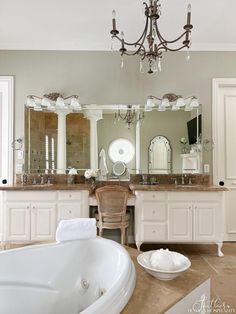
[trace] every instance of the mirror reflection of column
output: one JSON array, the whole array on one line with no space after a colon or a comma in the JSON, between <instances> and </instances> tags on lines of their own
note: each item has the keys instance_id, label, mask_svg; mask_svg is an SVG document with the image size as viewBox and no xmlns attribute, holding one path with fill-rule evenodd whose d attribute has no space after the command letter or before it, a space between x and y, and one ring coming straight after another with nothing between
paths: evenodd
<instances>
[{"instance_id":1,"label":"mirror reflection of column","mask_svg":"<svg viewBox=\"0 0 236 314\"><path fill-rule=\"evenodd\" d=\"M100 109L86 109L85 111L84 109L84 114L87 119L90 120L90 168L93 169L98 169L98 148L97 129L97 121L103 119L103 111Z\"/></svg>"},{"instance_id":2,"label":"mirror reflection of column","mask_svg":"<svg viewBox=\"0 0 236 314\"><path fill-rule=\"evenodd\" d=\"M135 169L136 167L135 173L137 174L141 173L141 169L140 158L141 154L140 147L140 138L141 126L141 122L140 120L136 122L136 127L135 138L136 136L135 143ZM139 115L139 112L138 113Z\"/></svg>"},{"instance_id":3,"label":"mirror reflection of column","mask_svg":"<svg viewBox=\"0 0 236 314\"><path fill-rule=\"evenodd\" d=\"M57 111L58 119L58 124L57 143L57 173L60 174L64 174L66 169L66 118L67 112L63 111Z\"/></svg>"}]
</instances>

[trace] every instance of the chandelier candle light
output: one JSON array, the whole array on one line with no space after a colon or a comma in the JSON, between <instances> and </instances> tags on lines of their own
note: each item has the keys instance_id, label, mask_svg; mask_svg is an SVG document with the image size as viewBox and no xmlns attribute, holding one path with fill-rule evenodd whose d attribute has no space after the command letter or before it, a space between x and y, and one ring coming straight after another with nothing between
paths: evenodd
<instances>
[{"instance_id":1,"label":"chandelier candle light","mask_svg":"<svg viewBox=\"0 0 236 314\"><path fill-rule=\"evenodd\" d=\"M189 49L191 45L191 30L193 27L191 24L191 6L189 3L187 10L187 22L184 26L184 32L177 38L173 40L166 40L160 32L158 25L158 20L161 15L161 5L159 0L149 0L149 5L144 1L145 26L143 31L140 37L137 41L132 43L125 41L123 32L121 32L119 37L119 32L116 26L116 12L114 9L112 12L112 28L111 32L112 38L112 44L114 39L116 39L121 42L121 47L119 50L121 53L121 67L123 67L123 55L130 55L128 56L138 55L140 58L140 72L143 73L144 69L143 61L146 59L148 62L148 73L151 73L161 71L161 63L162 55L163 51L178 51L187 48L187 62L189 59ZM133 47L133 51L128 51L126 46ZM173 44L177 43L178 42L181 44L177 47ZM147 45L145 42L146 39ZM113 50L113 44L112 47Z\"/></svg>"}]
</instances>

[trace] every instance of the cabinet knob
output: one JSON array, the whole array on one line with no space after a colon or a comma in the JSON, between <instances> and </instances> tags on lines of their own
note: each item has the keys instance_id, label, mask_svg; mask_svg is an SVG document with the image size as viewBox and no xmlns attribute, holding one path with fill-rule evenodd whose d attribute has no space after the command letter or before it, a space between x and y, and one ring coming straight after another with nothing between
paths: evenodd
<instances>
[{"instance_id":1,"label":"cabinet knob","mask_svg":"<svg viewBox=\"0 0 236 314\"><path fill-rule=\"evenodd\" d=\"M157 232L154 230L151 232L154 234Z\"/></svg>"},{"instance_id":2,"label":"cabinet knob","mask_svg":"<svg viewBox=\"0 0 236 314\"><path fill-rule=\"evenodd\" d=\"M155 198L155 194L153 194L152 197Z\"/></svg>"},{"instance_id":3,"label":"cabinet knob","mask_svg":"<svg viewBox=\"0 0 236 314\"><path fill-rule=\"evenodd\" d=\"M73 197L71 196L73 195L69 194L69 198Z\"/></svg>"},{"instance_id":4,"label":"cabinet knob","mask_svg":"<svg viewBox=\"0 0 236 314\"><path fill-rule=\"evenodd\" d=\"M72 212L70 209L69 211L70 215Z\"/></svg>"},{"instance_id":5,"label":"cabinet knob","mask_svg":"<svg viewBox=\"0 0 236 314\"><path fill-rule=\"evenodd\" d=\"M28 211L30 208L28 205L27 207Z\"/></svg>"},{"instance_id":6,"label":"cabinet knob","mask_svg":"<svg viewBox=\"0 0 236 314\"><path fill-rule=\"evenodd\" d=\"M151 212L154 214L157 212L154 210Z\"/></svg>"}]
</instances>

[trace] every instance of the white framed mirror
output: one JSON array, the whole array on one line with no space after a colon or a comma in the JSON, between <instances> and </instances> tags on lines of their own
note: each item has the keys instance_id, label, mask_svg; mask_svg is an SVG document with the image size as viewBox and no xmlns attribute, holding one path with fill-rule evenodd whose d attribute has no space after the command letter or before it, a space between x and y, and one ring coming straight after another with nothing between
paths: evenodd
<instances>
[{"instance_id":1,"label":"white framed mirror","mask_svg":"<svg viewBox=\"0 0 236 314\"><path fill-rule=\"evenodd\" d=\"M152 139L149 148L149 153L148 172L151 174L168 174L172 172L172 151L171 147L170 142L166 137L159 135Z\"/></svg>"}]
</instances>

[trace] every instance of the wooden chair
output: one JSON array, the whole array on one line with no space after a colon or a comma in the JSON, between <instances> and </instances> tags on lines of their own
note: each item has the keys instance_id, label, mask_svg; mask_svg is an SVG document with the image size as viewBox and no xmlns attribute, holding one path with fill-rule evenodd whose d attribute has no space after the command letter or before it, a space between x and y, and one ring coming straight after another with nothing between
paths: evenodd
<instances>
[{"instance_id":1,"label":"wooden chair","mask_svg":"<svg viewBox=\"0 0 236 314\"><path fill-rule=\"evenodd\" d=\"M97 227L99 230L99 236L102 236L103 232L103 229L121 229L121 244L125 244L125 237L128 244L127 237L128 239L128 229L130 217L129 213L126 213L127 206L127 202L129 195L129 190L125 187L114 185L108 185L103 187L96 189L95 193L98 204L98 212L95 216L97 220Z\"/></svg>"}]
</instances>

